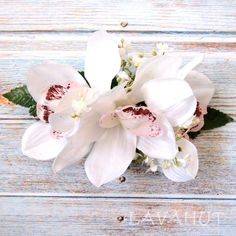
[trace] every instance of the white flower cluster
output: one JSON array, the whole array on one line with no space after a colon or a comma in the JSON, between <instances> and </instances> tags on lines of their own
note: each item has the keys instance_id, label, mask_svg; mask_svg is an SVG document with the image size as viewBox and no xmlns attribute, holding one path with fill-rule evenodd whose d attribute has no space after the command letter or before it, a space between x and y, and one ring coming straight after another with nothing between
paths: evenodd
<instances>
[{"instance_id":1,"label":"white flower cluster","mask_svg":"<svg viewBox=\"0 0 236 236\"><path fill-rule=\"evenodd\" d=\"M55 158L53 165L54 172L58 172L66 167L78 162L86 157L85 170L90 181L96 186L100 186L121 176L136 157L137 150L144 159L144 163L149 167L148 171L156 172L160 168L166 177L174 181L183 182L195 178L198 170L198 156L196 148L188 139L188 131L198 131L203 125L203 116L207 110L207 106L214 92L214 88L211 81L204 75L192 69L201 62L201 57L194 58L187 63L183 63L182 58L167 54L170 50L166 44L157 44L156 49L150 55L142 53L130 53L128 41L123 39L118 45L109 34L103 31L99 31L94 33L88 42L85 60L84 72L86 80L70 66L49 62L34 66L30 69L27 80L27 88L37 103L37 115L40 120L29 127L24 134L22 141L22 152L29 157L40 160L47 160ZM111 89L111 80L113 88Z\"/></svg>"}]
</instances>

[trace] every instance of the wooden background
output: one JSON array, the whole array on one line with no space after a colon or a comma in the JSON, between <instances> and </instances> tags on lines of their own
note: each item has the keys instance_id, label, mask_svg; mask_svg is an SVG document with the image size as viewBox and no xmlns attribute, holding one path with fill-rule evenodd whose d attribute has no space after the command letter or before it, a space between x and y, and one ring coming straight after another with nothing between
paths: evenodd
<instances>
[{"instance_id":1,"label":"wooden background","mask_svg":"<svg viewBox=\"0 0 236 236\"><path fill-rule=\"evenodd\" d=\"M21 137L24 131L33 121L27 114L26 110L20 107L0 106L0 236L17 235L148 235L231 235L236 236L236 123L231 123L226 126L202 134L194 142L199 149L200 169L195 181L187 183L173 183L160 174L145 173L145 169L133 166L125 174L126 182L117 180L98 189L92 186L86 178L83 165L78 165L68 169L57 175L52 174L51 162L38 162L24 157L20 150ZM11 88L25 81L25 74L29 66L50 59L73 65L76 69L83 69L83 56L88 36L95 30L104 29L109 30L116 37L126 36L133 44L132 49L147 52L151 51L157 42L166 42L183 56L188 56L195 52L202 52L205 56L204 63L197 68L211 78L216 87L216 93L210 105L225 112L236 118L236 0L198 0L167 1L153 0L119 0L101 1L89 0L84 1L74 0L69 1L49 0L0 0L0 93L6 92ZM120 21L128 21L128 26L124 29L120 25ZM1 104L5 102L1 98Z\"/></svg>"}]
</instances>

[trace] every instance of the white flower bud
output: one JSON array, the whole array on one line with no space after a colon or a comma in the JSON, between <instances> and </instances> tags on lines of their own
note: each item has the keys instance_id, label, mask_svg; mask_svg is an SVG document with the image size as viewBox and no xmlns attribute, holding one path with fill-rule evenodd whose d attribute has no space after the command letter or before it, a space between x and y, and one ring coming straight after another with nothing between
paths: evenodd
<instances>
[{"instance_id":1,"label":"white flower bud","mask_svg":"<svg viewBox=\"0 0 236 236\"><path fill-rule=\"evenodd\" d=\"M120 71L118 74L117 81L119 84L126 83L130 81L131 79L128 74L124 71Z\"/></svg>"},{"instance_id":2,"label":"white flower bud","mask_svg":"<svg viewBox=\"0 0 236 236\"><path fill-rule=\"evenodd\" d=\"M156 45L157 51L157 55L161 56L162 55L166 54L166 53L171 51L171 50L168 45L169 44L163 43L159 43L157 44Z\"/></svg>"},{"instance_id":3,"label":"white flower bud","mask_svg":"<svg viewBox=\"0 0 236 236\"><path fill-rule=\"evenodd\" d=\"M153 163L151 163L150 168L150 169L152 172L156 172L158 168L158 165L157 165Z\"/></svg>"},{"instance_id":4,"label":"white flower bud","mask_svg":"<svg viewBox=\"0 0 236 236\"><path fill-rule=\"evenodd\" d=\"M133 55L132 60L132 61L135 67L138 67L142 62L146 60L146 57L142 54L137 54L139 55Z\"/></svg>"},{"instance_id":5,"label":"white flower bud","mask_svg":"<svg viewBox=\"0 0 236 236\"><path fill-rule=\"evenodd\" d=\"M122 38L119 43L118 46L120 54L121 59L123 60L127 58L128 57L128 53L130 44L128 40L123 38Z\"/></svg>"}]
</instances>

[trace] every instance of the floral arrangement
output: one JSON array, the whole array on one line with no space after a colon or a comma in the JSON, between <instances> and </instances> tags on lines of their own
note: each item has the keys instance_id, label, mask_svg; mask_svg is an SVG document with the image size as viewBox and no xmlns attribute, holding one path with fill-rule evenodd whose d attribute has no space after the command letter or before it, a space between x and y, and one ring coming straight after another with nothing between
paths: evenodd
<instances>
[{"instance_id":1,"label":"floral arrangement","mask_svg":"<svg viewBox=\"0 0 236 236\"><path fill-rule=\"evenodd\" d=\"M13 89L2 95L11 102L29 108L30 115L37 117L37 121L26 130L22 139L22 151L24 155L39 160L46 160L55 159L53 163L53 171L58 172L66 167L79 162L85 158L85 170L89 180L98 187L121 176L133 161L140 161L146 165L148 171L162 170L165 176L175 182L185 182L195 178L198 171L198 153L196 148L190 140L198 135L201 130L207 130L222 126L231 121L231 117L213 108L207 107L214 93L214 87L211 81L203 74L193 70L202 60L202 55L198 56L185 63L182 58L172 55L166 44L158 44L156 49L149 55L129 52L129 44L123 39L118 43L105 31L94 32L88 42L85 60L84 71L78 72L70 66L53 62L46 62L30 68L27 77L27 84Z\"/></svg>"}]
</instances>

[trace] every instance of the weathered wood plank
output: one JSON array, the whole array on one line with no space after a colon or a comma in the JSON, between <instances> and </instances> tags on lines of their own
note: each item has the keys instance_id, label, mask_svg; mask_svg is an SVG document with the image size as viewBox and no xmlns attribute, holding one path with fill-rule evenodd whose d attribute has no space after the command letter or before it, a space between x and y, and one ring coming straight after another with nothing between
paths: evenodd
<instances>
[{"instance_id":1,"label":"weathered wood plank","mask_svg":"<svg viewBox=\"0 0 236 236\"><path fill-rule=\"evenodd\" d=\"M225 127L204 133L194 141L199 150L200 166L199 175L195 181L183 184L170 182L160 173L153 174L145 172L144 168L132 166L125 174L126 181L122 183L117 180L99 189L92 186L87 179L82 164L70 168L57 175L53 175L50 162L39 162L28 159L20 153L20 140L25 128L32 122L24 109L17 107L4 107L0 106L0 194L0 235L147 235L236 235L236 229L236 196L236 123L229 124ZM98 1L52 1L18 0L8 1L0 0L0 94L18 84L25 82L25 74L28 67L43 60L54 59L60 62L68 63L79 69L83 68L83 56L89 32L99 29L111 30L117 38L126 35L134 44L133 49L147 52L152 50L156 41L169 43L178 53L188 56L193 52L202 52L206 54L206 60L198 69L206 74L214 81L217 90L211 105L236 117L236 98L235 94L236 84L236 40L235 36L236 26L235 1L188 1ZM130 24L125 29L120 26L120 21L126 21ZM133 33L139 31L144 33Z\"/></svg>"},{"instance_id":2,"label":"weathered wood plank","mask_svg":"<svg viewBox=\"0 0 236 236\"><path fill-rule=\"evenodd\" d=\"M160 173L145 173L145 168L132 166L124 175L127 180L121 184L118 179L98 189L90 184L85 174L84 170L83 163L71 167L56 175L54 175L51 169L52 161L44 162L39 162L25 157L21 154L20 147L20 141L25 128L29 126L32 121L3 121L0 125L0 178L1 188L0 192L5 193L34 193L39 194L43 193L56 194L64 194L84 196L159 196L163 195L171 197L179 196L183 197L190 196L197 196L220 195L236 196L236 145L235 141L236 137L236 123L231 123L224 127L207 132L202 133L194 142L197 147L199 152L200 166L199 174L194 181L185 183L174 183L167 179Z\"/></svg>"},{"instance_id":3,"label":"weathered wood plank","mask_svg":"<svg viewBox=\"0 0 236 236\"><path fill-rule=\"evenodd\" d=\"M61 235L65 236L82 235L174 235L179 236L190 235L212 235L216 236L221 235L234 236L236 232L236 202L233 200L222 201L216 200L211 201L203 200L171 200L149 199L109 199L103 198L97 199L75 198L55 198L9 197L0 197L1 212L0 217L0 234L8 236L23 235Z\"/></svg>"},{"instance_id":4,"label":"weathered wood plank","mask_svg":"<svg viewBox=\"0 0 236 236\"><path fill-rule=\"evenodd\" d=\"M208 33L197 33L193 34L183 33L163 33L147 32L141 33L119 32L110 32L115 39L119 40L124 37L130 41L134 50L141 51L144 49L148 51L154 50L156 42L162 42L170 44L175 50L184 50L188 52L218 52L230 52L235 51L236 38L234 34L225 33L220 34ZM52 51L52 53L56 53L58 51L64 51L65 53L72 52L78 53L78 51L85 51L87 40L92 33L84 32L26 32L28 33L18 32L12 33L4 32L0 36L0 51L6 52L7 51L18 51L27 51L25 52L34 51L41 51L46 54L46 51ZM8 58L11 54L5 54ZM1 54L1 58L5 55Z\"/></svg>"},{"instance_id":5,"label":"weathered wood plank","mask_svg":"<svg viewBox=\"0 0 236 236\"><path fill-rule=\"evenodd\" d=\"M202 0L196 1L185 0L185 1L119 1L95 1L91 0L85 1L61 1L57 0L51 1L43 0L39 1L31 0L27 1L21 0L14 0L10 1L0 0L1 7L0 16L0 31L70 31L74 30L79 31L88 31L98 29L119 30L142 31L208 31L213 32L215 31L236 32L236 18L235 13L236 1L232 0L226 1L217 1L212 0L206 1ZM127 21L129 24L124 30L120 25L120 21Z\"/></svg>"}]
</instances>

